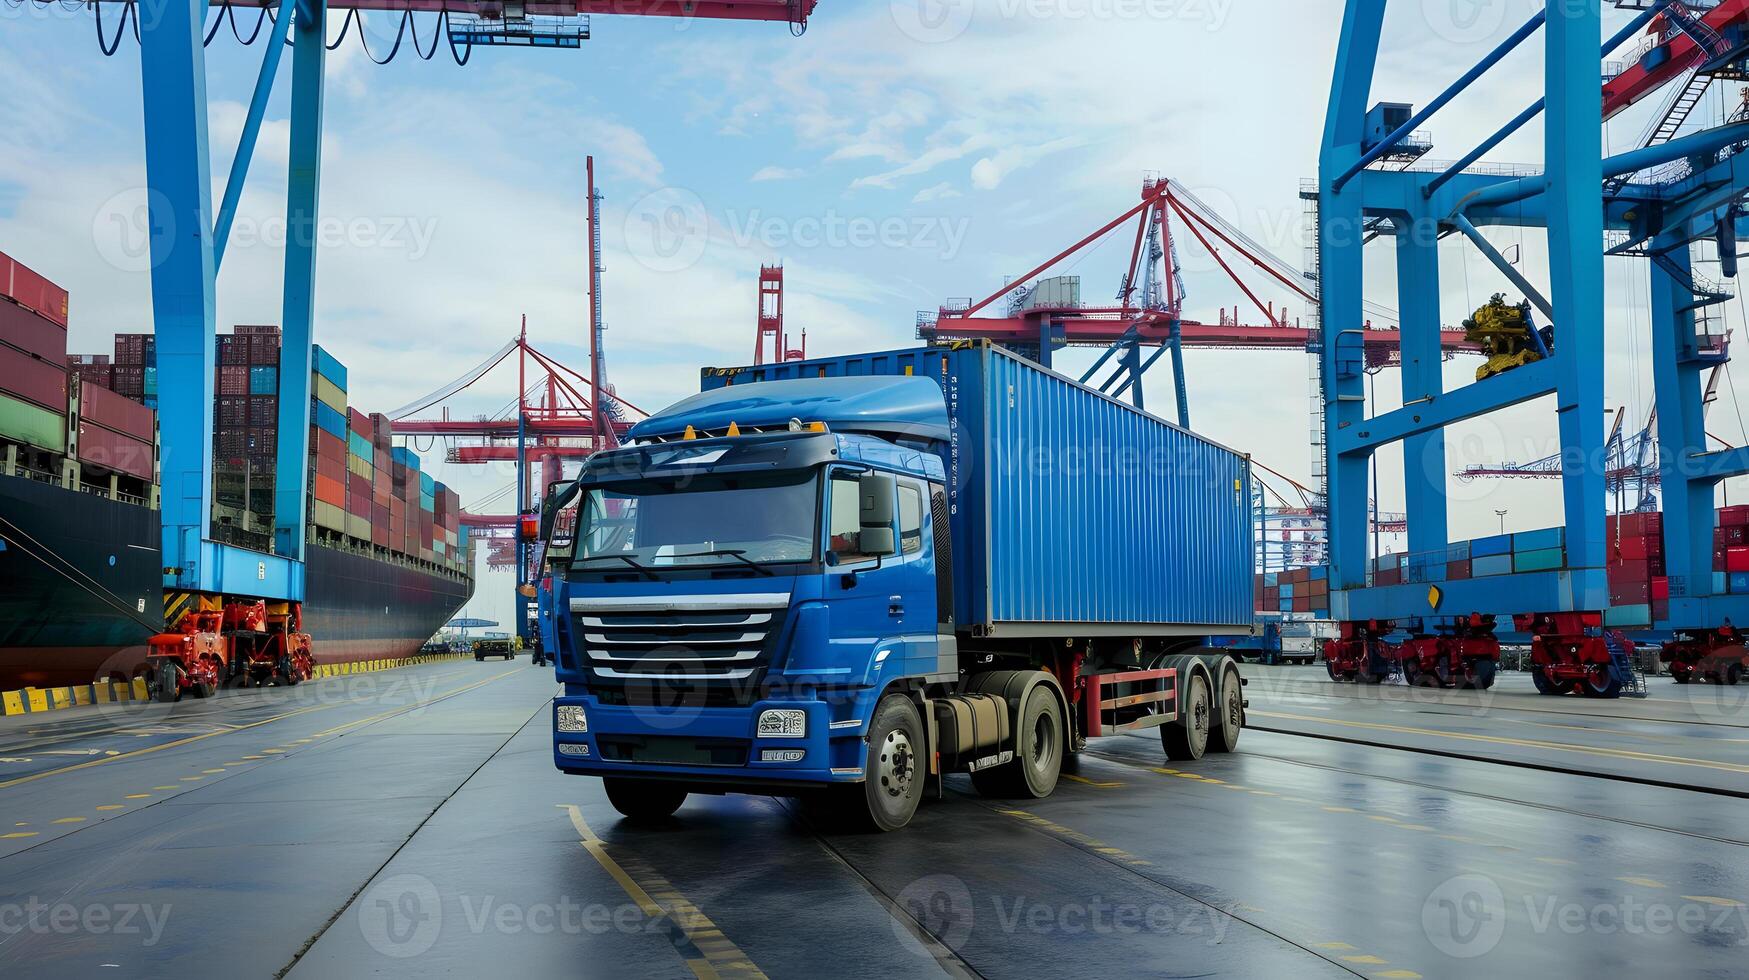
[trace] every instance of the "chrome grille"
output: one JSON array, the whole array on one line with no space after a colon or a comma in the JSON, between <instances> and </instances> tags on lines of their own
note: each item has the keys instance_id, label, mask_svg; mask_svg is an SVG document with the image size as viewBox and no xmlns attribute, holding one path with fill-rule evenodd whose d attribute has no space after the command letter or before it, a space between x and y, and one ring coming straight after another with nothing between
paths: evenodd
<instances>
[{"instance_id":1,"label":"chrome grille","mask_svg":"<svg viewBox=\"0 0 1749 980\"><path fill-rule=\"evenodd\" d=\"M588 669L598 678L613 681L655 681L683 678L745 682L766 665L767 640L779 624L791 597L784 593L655 597L573 598L571 608Z\"/></svg>"}]
</instances>

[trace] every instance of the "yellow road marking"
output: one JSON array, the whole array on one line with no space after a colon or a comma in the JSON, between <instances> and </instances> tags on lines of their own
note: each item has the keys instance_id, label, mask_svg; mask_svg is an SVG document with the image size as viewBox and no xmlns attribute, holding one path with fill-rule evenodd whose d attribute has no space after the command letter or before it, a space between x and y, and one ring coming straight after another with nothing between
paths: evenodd
<instances>
[{"instance_id":1,"label":"yellow road marking","mask_svg":"<svg viewBox=\"0 0 1749 980\"><path fill-rule=\"evenodd\" d=\"M182 781L199 781L204 779L204 776L186 776L182 777Z\"/></svg>"},{"instance_id":2,"label":"yellow road marking","mask_svg":"<svg viewBox=\"0 0 1749 980\"><path fill-rule=\"evenodd\" d=\"M37 832L32 831L30 832L9 832L5 834L0 834L0 839L19 839L37 836Z\"/></svg>"},{"instance_id":3,"label":"yellow road marking","mask_svg":"<svg viewBox=\"0 0 1749 980\"><path fill-rule=\"evenodd\" d=\"M1353 813L1358 812L1353 808L1342 806L1324 806L1321 808L1329 812L1340 813Z\"/></svg>"},{"instance_id":4,"label":"yellow road marking","mask_svg":"<svg viewBox=\"0 0 1749 980\"><path fill-rule=\"evenodd\" d=\"M1389 823L1398 823L1397 818L1391 816L1379 814L1370 814L1367 818L1377 821Z\"/></svg>"},{"instance_id":5,"label":"yellow road marking","mask_svg":"<svg viewBox=\"0 0 1749 980\"><path fill-rule=\"evenodd\" d=\"M263 752L273 754L281 754L285 752L285 750L281 748L267 748L262 750Z\"/></svg>"},{"instance_id":6,"label":"yellow road marking","mask_svg":"<svg viewBox=\"0 0 1749 980\"><path fill-rule=\"evenodd\" d=\"M1273 797L1279 795L1273 792L1253 789L1248 791L1255 795L1260 795L1269 797Z\"/></svg>"},{"instance_id":7,"label":"yellow road marking","mask_svg":"<svg viewBox=\"0 0 1749 980\"><path fill-rule=\"evenodd\" d=\"M1062 778L1087 785L1097 788L1116 788L1124 785L1120 782L1098 782L1076 775L1063 773Z\"/></svg>"},{"instance_id":8,"label":"yellow road marking","mask_svg":"<svg viewBox=\"0 0 1749 980\"><path fill-rule=\"evenodd\" d=\"M52 823L62 825L84 822L88 819L84 817L68 817L53 820Z\"/></svg>"},{"instance_id":9,"label":"yellow road marking","mask_svg":"<svg viewBox=\"0 0 1749 980\"><path fill-rule=\"evenodd\" d=\"M1397 824L1402 829L1424 832L1431 832L1434 828L1425 825L1415 824Z\"/></svg>"},{"instance_id":10,"label":"yellow road marking","mask_svg":"<svg viewBox=\"0 0 1749 980\"><path fill-rule=\"evenodd\" d=\"M124 805L113 804L96 806L95 809L99 811L109 811L122 810L126 808Z\"/></svg>"},{"instance_id":11,"label":"yellow road marking","mask_svg":"<svg viewBox=\"0 0 1749 980\"><path fill-rule=\"evenodd\" d=\"M266 756L258 755L247 755L242 758L245 760L252 761L263 760Z\"/></svg>"},{"instance_id":12,"label":"yellow road marking","mask_svg":"<svg viewBox=\"0 0 1749 980\"><path fill-rule=\"evenodd\" d=\"M1400 969L1396 970L1384 971L1373 974L1373 976L1390 980L1420 980L1422 975L1413 971Z\"/></svg>"},{"instance_id":13,"label":"yellow road marking","mask_svg":"<svg viewBox=\"0 0 1749 980\"><path fill-rule=\"evenodd\" d=\"M1733 899L1711 896L1684 895L1683 899L1728 908L1745 908L1744 903Z\"/></svg>"},{"instance_id":14,"label":"yellow road marking","mask_svg":"<svg viewBox=\"0 0 1749 980\"><path fill-rule=\"evenodd\" d=\"M150 798L150 793L140 793L138 794L130 794L123 797L126 799L145 799Z\"/></svg>"},{"instance_id":15,"label":"yellow road marking","mask_svg":"<svg viewBox=\"0 0 1749 980\"><path fill-rule=\"evenodd\" d=\"M1625 760L1697 767L1749 775L1749 766L1710 760L1667 756L1626 750L1468 733L1441 731L1419 728L1263 711L1253 711L1258 716L1405 734L1425 735L1434 737L1577 753Z\"/></svg>"},{"instance_id":16,"label":"yellow road marking","mask_svg":"<svg viewBox=\"0 0 1749 980\"><path fill-rule=\"evenodd\" d=\"M154 790L163 791L180 789L180 787L172 785L166 785L162 786L156 786L152 787Z\"/></svg>"},{"instance_id":17,"label":"yellow road marking","mask_svg":"<svg viewBox=\"0 0 1749 980\"><path fill-rule=\"evenodd\" d=\"M222 768L218 768L203 770L203 774L219 774L225 772L226 770Z\"/></svg>"},{"instance_id":18,"label":"yellow road marking","mask_svg":"<svg viewBox=\"0 0 1749 980\"><path fill-rule=\"evenodd\" d=\"M1345 956L1340 958L1346 962L1369 965L1388 965L1388 961L1376 956L1368 954Z\"/></svg>"},{"instance_id":19,"label":"yellow road marking","mask_svg":"<svg viewBox=\"0 0 1749 980\"><path fill-rule=\"evenodd\" d=\"M1343 942L1328 942L1324 943L1315 944L1316 948L1331 950L1352 950L1356 948L1350 944Z\"/></svg>"},{"instance_id":20,"label":"yellow road marking","mask_svg":"<svg viewBox=\"0 0 1749 980\"><path fill-rule=\"evenodd\" d=\"M590 828L576 805L558 805L567 813L585 848L648 917L665 916L677 926L702 957L683 956L687 966L701 980L721 977L720 971L742 977L765 979L765 974L700 910L651 869L630 860L648 885L648 890L619 862L608 853L607 846ZM652 897L652 890L662 901Z\"/></svg>"},{"instance_id":21,"label":"yellow road marking","mask_svg":"<svg viewBox=\"0 0 1749 980\"><path fill-rule=\"evenodd\" d=\"M1653 879L1635 876L1623 876L1616 879L1617 880L1626 883L1648 888L1655 888L1659 889L1666 888L1666 885Z\"/></svg>"}]
</instances>

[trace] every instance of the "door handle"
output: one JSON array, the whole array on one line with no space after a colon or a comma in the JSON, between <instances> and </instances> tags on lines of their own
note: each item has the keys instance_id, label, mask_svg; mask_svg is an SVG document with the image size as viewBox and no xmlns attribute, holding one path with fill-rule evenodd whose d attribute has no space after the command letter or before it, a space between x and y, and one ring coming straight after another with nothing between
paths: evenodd
<instances>
[{"instance_id":1,"label":"door handle","mask_svg":"<svg viewBox=\"0 0 1749 980\"><path fill-rule=\"evenodd\" d=\"M901 596L894 595L889 597L889 615L897 617L903 615L904 609L903 601Z\"/></svg>"}]
</instances>

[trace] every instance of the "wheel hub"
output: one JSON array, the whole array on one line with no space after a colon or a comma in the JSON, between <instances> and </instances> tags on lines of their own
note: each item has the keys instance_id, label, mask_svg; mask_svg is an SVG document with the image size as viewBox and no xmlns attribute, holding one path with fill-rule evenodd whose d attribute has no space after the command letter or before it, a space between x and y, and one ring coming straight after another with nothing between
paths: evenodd
<instances>
[{"instance_id":1,"label":"wheel hub","mask_svg":"<svg viewBox=\"0 0 1749 980\"><path fill-rule=\"evenodd\" d=\"M908 735L900 730L888 733L882 746L877 765L877 775L881 788L888 796L898 798L907 795L916 770L916 754Z\"/></svg>"}]
</instances>

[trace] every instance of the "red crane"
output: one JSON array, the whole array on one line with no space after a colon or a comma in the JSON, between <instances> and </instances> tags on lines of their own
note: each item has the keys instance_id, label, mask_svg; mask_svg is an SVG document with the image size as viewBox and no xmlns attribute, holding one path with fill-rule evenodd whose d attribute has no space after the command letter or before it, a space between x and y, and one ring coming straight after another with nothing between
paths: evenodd
<instances>
[{"instance_id":1,"label":"red crane","mask_svg":"<svg viewBox=\"0 0 1749 980\"><path fill-rule=\"evenodd\" d=\"M791 348L783 326L783 266L761 265L758 283L758 304L756 324L756 340L754 364L765 364L766 343L769 337L774 361L802 360L806 358L806 332L804 327L799 348Z\"/></svg>"}]
</instances>

